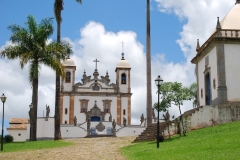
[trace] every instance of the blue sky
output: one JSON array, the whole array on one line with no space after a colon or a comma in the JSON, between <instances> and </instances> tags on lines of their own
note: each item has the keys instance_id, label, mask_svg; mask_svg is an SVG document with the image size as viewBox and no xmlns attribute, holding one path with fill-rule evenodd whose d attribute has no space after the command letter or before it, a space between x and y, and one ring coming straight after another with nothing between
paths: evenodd
<instances>
[{"instance_id":1,"label":"blue sky","mask_svg":"<svg viewBox=\"0 0 240 160\"><path fill-rule=\"evenodd\" d=\"M116 81L115 73L115 68L117 63L121 57L121 41L125 42L124 53L125 51L125 59L130 63L131 68L132 111L132 124L138 124L142 113L146 116L146 67L145 45L146 33L146 0L83 0L82 6L74 0L64 0L64 9L62 13L63 18L61 32L63 38L72 44L74 53L72 57L77 67L76 74L76 83L81 79L84 68L88 75L92 75L95 66L92 61L97 58L101 61L98 65L100 75L104 76L107 69L111 80L110 84ZM235 4L235 0L199 0L195 1L185 0L151 0L151 39L152 69L152 81L153 103L157 102L156 87L153 80L160 74L165 82L172 81L176 81L181 82L184 86L188 86L196 80L194 73L194 65L189 62L195 56L196 40L200 38L200 45L206 41L216 27L217 16L222 20ZM20 69L19 62L0 58L0 94L4 93L8 98L5 105L5 127L8 127L8 122L11 117L28 117L28 107L31 102L31 88L28 81L28 70L27 66L22 70ZM11 44L9 40L11 33L7 28L10 24L18 24L23 26L29 14L36 17L37 22L47 17L54 17L53 6L55 0L0 0L0 50L4 49L4 47ZM40 73L39 82L39 91L38 116L41 116L47 103L51 109L50 116L53 116L54 110L54 99L55 91L54 72L48 68L43 66ZM192 102L188 101L182 107L182 112L192 108ZM179 115L177 107L173 106L169 109L171 115ZM56 40L56 29L55 31L51 38ZM56 23L54 19L54 26L56 27ZM0 115L3 113L0 108Z\"/></svg>"},{"instance_id":2,"label":"blue sky","mask_svg":"<svg viewBox=\"0 0 240 160\"><path fill-rule=\"evenodd\" d=\"M126 31L132 31L136 32L139 41L145 45L146 29L146 1L142 0L91 0L83 1L82 6L74 1L76 0L65 0L64 7L62 14L63 19L61 32L63 37L68 37L74 40L79 39L79 28L84 27L87 22L92 21L100 22L105 26L106 30L116 32L123 30ZM152 54L161 53L165 53L166 60L175 62L184 61L184 57L176 40L180 38L179 32L182 30L182 26L185 22L185 20L180 22L178 17L173 14L167 14L159 12L157 6L157 2L153 1L151 3L151 26ZM53 0L26 0L22 1L8 0L3 0L0 4L0 19L2 19L0 27L0 46L4 44L9 39L11 32L6 28L10 25L15 23L23 26L26 19L29 14L35 16L38 22L42 19L48 17L54 17L53 8ZM56 39L56 30L51 38ZM55 27L57 23L54 21Z\"/></svg>"}]
</instances>

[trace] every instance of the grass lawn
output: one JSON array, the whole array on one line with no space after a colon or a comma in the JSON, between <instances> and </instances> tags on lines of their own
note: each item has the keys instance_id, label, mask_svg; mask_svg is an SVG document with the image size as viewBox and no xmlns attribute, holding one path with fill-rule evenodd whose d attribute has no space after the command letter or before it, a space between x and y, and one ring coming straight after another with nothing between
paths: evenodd
<instances>
[{"instance_id":1,"label":"grass lawn","mask_svg":"<svg viewBox=\"0 0 240 160\"><path fill-rule=\"evenodd\" d=\"M156 149L156 142L147 142L137 143L130 146L125 147L121 149L121 153L125 156L130 160L132 159L137 160L156 160L160 159L162 160L173 159L184 160L188 159L190 160L194 159L201 160L201 159L208 160L240 160L240 122L231 122L233 123L224 124L212 127L197 130L187 133L187 136L183 137L176 136L170 139L164 140L166 141L160 144L160 148Z\"/></svg>"},{"instance_id":2,"label":"grass lawn","mask_svg":"<svg viewBox=\"0 0 240 160\"><path fill-rule=\"evenodd\" d=\"M50 140L45 140L43 141L39 141L23 142L19 142L5 143L3 147L3 151L6 152L14 152L28 150L33 150L44 149L51 148L64 147L69 146L75 144L71 142L65 142L60 140L56 141ZM2 153L1 151L0 154Z\"/></svg>"}]
</instances>

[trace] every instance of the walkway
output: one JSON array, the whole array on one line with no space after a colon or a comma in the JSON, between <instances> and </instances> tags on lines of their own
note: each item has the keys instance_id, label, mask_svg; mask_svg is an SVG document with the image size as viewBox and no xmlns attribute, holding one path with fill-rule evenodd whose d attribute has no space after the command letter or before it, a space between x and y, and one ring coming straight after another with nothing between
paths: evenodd
<instances>
[{"instance_id":1,"label":"walkway","mask_svg":"<svg viewBox=\"0 0 240 160\"><path fill-rule=\"evenodd\" d=\"M133 137L113 138L104 137L102 138L89 138L73 139L69 139L65 141L75 142L75 145L70 146L68 147L49 149L44 149L32 151L16 152L1 153L0 155L0 159L3 160L35 160L39 159L44 160L122 160L126 159L120 154L120 148L129 145L133 144L131 142L137 137Z\"/></svg>"}]
</instances>

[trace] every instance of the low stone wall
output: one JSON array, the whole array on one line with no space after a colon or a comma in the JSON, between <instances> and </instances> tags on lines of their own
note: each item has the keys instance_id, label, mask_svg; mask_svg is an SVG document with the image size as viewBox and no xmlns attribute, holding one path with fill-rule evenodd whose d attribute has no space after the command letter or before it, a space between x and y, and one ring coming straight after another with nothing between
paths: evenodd
<instances>
[{"instance_id":1,"label":"low stone wall","mask_svg":"<svg viewBox=\"0 0 240 160\"><path fill-rule=\"evenodd\" d=\"M193 130L201 128L209 127L224 123L236 121L240 120L240 102L230 102L227 104L221 104L209 106L203 106L187 111L182 115L184 116L188 116L189 130ZM170 135L173 135L177 133L177 129L175 125L173 124L171 125L170 126ZM163 132L163 134L164 136L168 136L168 131L166 128Z\"/></svg>"}]
</instances>

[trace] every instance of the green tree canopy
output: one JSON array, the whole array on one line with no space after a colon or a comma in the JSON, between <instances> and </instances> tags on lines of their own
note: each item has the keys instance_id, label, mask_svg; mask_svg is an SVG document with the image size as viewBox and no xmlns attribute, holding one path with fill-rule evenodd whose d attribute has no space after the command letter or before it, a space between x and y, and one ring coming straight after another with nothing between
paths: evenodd
<instances>
[{"instance_id":1,"label":"green tree canopy","mask_svg":"<svg viewBox=\"0 0 240 160\"><path fill-rule=\"evenodd\" d=\"M164 111L164 113L167 109L167 108L171 107L171 103L172 104L179 107L180 117L182 121L181 105L183 105L183 101L187 100L191 100L192 99L192 95L188 87L183 87L181 83L175 82L165 82L160 86L159 91L162 96L161 95L162 100L160 106L159 105L160 109L159 111ZM154 107L157 111L158 110L157 108L158 104L156 103L155 102ZM183 126L184 128L183 124L183 120L182 122L182 128ZM183 131L184 131L184 129L183 127ZM184 135L186 134L184 133L183 133Z\"/></svg>"}]
</instances>

